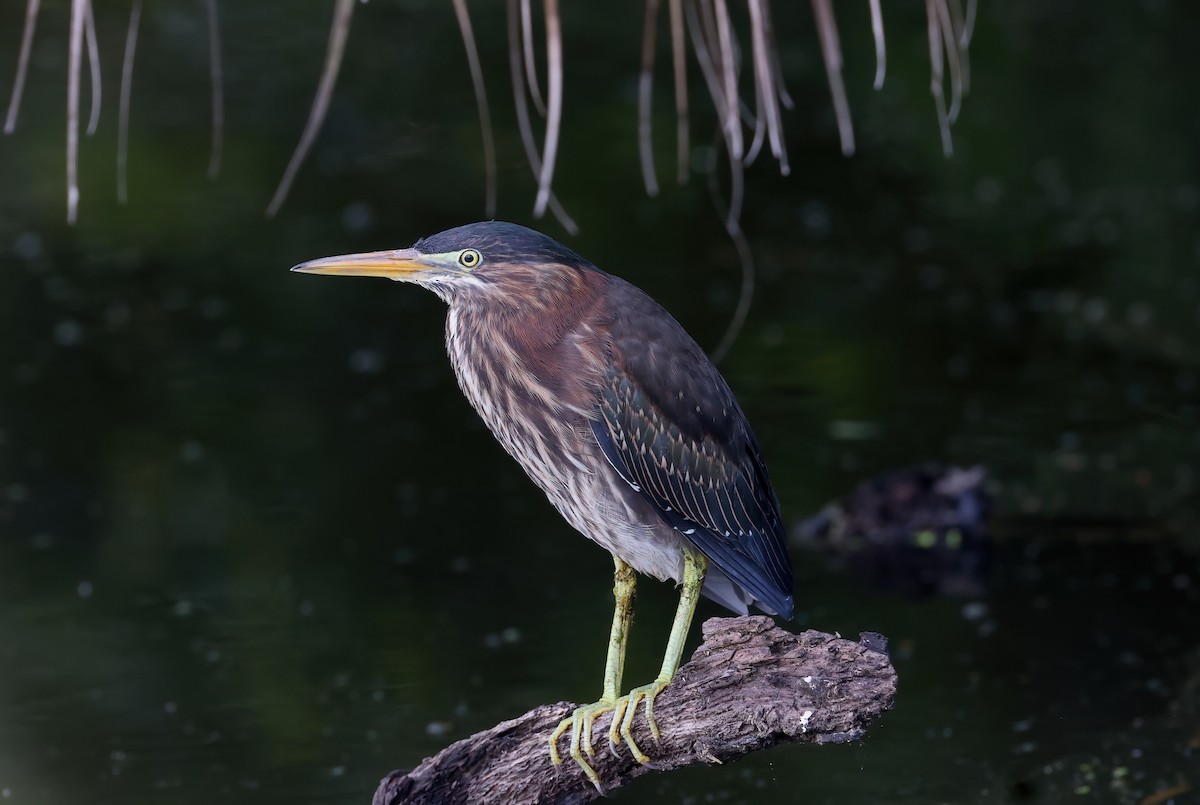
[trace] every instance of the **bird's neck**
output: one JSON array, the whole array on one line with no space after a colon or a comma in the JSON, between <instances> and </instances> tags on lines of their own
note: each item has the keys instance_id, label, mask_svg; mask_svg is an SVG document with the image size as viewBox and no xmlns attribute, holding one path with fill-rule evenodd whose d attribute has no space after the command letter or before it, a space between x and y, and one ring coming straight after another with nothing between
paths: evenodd
<instances>
[{"instance_id":1,"label":"bird's neck","mask_svg":"<svg viewBox=\"0 0 1200 805\"><path fill-rule=\"evenodd\" d=\"M569 338L596 315L601 300L605 276L598 272L582 272L569 269L553 270L506 267L504 278L448 300L452 322L470 336L469 343L482 348L498 342L505 342L498 348L511 347L521 359L561 348L563 340Z\"/></svg>"},{"instance_id":2,"label":"bird's neck","mask_svg":"<svg viewBox=\"0 0 1200 805\"><path fill-rule=\"evenodd\" d=\"M521 297L457 300L450 304L446 328L447 349L462 390L490 427L496 430L496 420L508 415L502 408L510 403L513 390L554 410L564 406L582 411L589 404L585 392L586 378L595 373L598 381L602 356L593 353L598 346L596 338L586 338L599 301L594 294L574 293L554 300L536 293ZM574 378L582 382L565 384L566 378Z\"/></svg>"}]
</instances>

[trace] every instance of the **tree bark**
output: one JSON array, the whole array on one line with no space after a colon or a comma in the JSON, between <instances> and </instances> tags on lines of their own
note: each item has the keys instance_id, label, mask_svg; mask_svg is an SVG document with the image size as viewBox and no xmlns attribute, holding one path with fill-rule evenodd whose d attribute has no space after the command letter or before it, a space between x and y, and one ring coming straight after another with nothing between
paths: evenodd
<instances>
[{"instance_id":1,"label":"tree bark","mask_svg":"<svg viewBox=\"0 0 1200 805\"><path fill-rule=\"evenodd\" d=\"M666 771L697 763L720 764L783 742L822 744L860 740L870 722L893 706L897 675L887 655L885 637L865 632L858 642L811 630L795 635L777 627L769 617L712 618L703 624L704 642L655 701L654 714L661 731L661 744L654 744L640 707L632 730L640 748L653 759L646 765L637 764L623 745L613 754L607 740L610 713L597 719L593 732L596 755L588 760L603 782L605 794L651 771ZM373 799L373 805L408 803L585 803L602 796L568 755L569 732L558 746L565 763L556 769L549 761L548 736L576 705L562 702L540 707L453 744L409 771L395 771L383 779Z\"/></svg>"}]
</instances>

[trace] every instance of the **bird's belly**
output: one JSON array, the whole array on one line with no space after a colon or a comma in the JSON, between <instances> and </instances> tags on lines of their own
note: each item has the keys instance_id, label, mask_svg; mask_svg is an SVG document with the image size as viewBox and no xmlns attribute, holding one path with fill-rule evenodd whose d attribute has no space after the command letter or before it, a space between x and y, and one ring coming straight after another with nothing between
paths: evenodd
<instances>
[{"instance_id":1,"label":"bird's belly","mask_svg":"<svg viewBox=\"0 0 1200 805\"><path fill-rule=\"evenodd\" d=\"M670 579L680 582L683 577L683 538L613 470L593 440L591 449L575 452L566 460L554 460L554 450L526 450L531 439L510 419L500 422L487 424L507 452L514 457L566 521L578 531L641 573L663 580ZM579 441L586 445L594 438L587 425L582 424L583 432L576 431Z\"/></svg>"},{"instance_id":2,"label":"bird's belly","mask_svg":"<svg viewBox=\"0 0 1200 805\"><path fill-rule=\"evenodd\" d=\"M455 313L452 309L447 330L448 351L461 389L501 445L519 464L571 526L640 572L662 580L683 580L683 539L651 506L622 479L605 458L583 413L569 409L552 409L544 402L549 396L543 389L523 388L519 394L501 380L501 364L470 359L464 352Z\"/></svg>"},{"instance_id":3,"label":"bird's belly","mask_svg":"<svg viewBox=\"0 0 1200 805\"><path fill-rule=\"evenodd\" d=\"M580 478L565 489L546 486L534 479L544 491L552 504L574 528L641 573L663 580L672 579L681 583L683 576L683 538L670 526L636 493L632 491L601 455L592 475Z\"/></svg>"}]
</instances>

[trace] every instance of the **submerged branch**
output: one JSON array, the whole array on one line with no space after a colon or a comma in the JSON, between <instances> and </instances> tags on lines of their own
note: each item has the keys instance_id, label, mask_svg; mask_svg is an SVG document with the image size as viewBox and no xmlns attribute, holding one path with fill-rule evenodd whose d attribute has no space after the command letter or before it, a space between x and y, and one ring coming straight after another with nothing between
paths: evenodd
<instances>
[{"instance_id":1,"label":"submerged branch","mask_svg":"<svg viewBox=\"0 0 1200 805\"><path fill-rule=\"evenodd\" d=\"M712 618L703 625L704 642L656 701L654 711L663 739L656 746L640 716L634 723L635 739L653 757L649 765L639 765L624 751L613 753L602 736L595 741L597 755L589 760L606 786L600 793L569 760L558 769L549 762L547 738L555 727L576 705L565 703L546 705L453 744L408 772L395 771L380 782L373 804L505 802L512 803L581 803L591 801L653 771L667 771L697 764L718 765L781 743L830 744L862 740L870 723L893 706L897 676L886 653L886 641L879 635L864 635L858 643L812 630L796 635L782 630L768 617ZM594 736L607 735L609 716L601 716L594 726Z\"/></svg>"}]
</instances>

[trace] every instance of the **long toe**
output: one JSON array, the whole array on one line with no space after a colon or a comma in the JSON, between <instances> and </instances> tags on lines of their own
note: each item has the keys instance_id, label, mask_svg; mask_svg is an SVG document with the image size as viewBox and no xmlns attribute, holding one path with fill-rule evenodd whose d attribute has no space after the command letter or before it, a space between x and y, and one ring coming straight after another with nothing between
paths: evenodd
<instances>
[{"instance_id":1,"label":"long toe","mask_svg":"<svg viewBox=\"0 0 1200 805\"><path fill-rule=\"evenodd\" d=\"M615 704L613 721L610 727L610 744L624 743L636 761L643 764L647 763L652 759L640 749L633 734L633 726L638 710L639 703L645 702L645 716L651 736L658 742L660 734L657 724L653 716L653 701L667 685L669 681L657 680L651 683L634 688L627 694L619 698Z\"/></svg>"},{"instance_id":2,"label":"long toe","mask_svg":"<svg viewBox=\"0 0 1200 805\"><path fill-rule=\"evenodd\" d=\"M549 751L552 764L558 767L563 762L558 750L558 742L569 728L571 732L569 754L597 790L602 791L600 778L588 762L586 756L595 756L591 735L596 717L613 709L615 702L602 700L591 704L578 707L571 715L561 721L549 738Z\"/></svg>"},{"instance_id":3,"label":"long toe","mask_svg":"<svg viewBox=\"0 0 1200 805\"><path fill-rule=\"evenodd\" d=\"M615 755L619 755L619 747L623 740L620 731L621 724L628 705L627 697L621 697L616 702L611 720L608 739L611 752Z\"/></svg>"}]
</instances>

